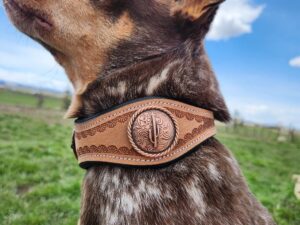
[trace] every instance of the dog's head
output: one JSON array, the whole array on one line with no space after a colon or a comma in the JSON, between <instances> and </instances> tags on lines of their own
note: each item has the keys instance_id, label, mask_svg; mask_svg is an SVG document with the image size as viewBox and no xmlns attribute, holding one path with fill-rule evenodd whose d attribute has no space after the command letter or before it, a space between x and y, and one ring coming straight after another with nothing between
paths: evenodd
<instances>
[{"instance_id":1,"label":"dog's head","mask_svg":"<svg viewBox=\"0 0 300 225\"><path fill-rule=\"evenodd\" d=\"M121 68L148 58L162 54L187 42L196 42L199 46L208 30L219 4L225 0L54 0L4 0L5 7L11 19L18 29L39 42L51 52L59 63L64 67L78 95L84 92L88 84L95 80L98 76L112 69Z\"/></svg>"}]
</instances>

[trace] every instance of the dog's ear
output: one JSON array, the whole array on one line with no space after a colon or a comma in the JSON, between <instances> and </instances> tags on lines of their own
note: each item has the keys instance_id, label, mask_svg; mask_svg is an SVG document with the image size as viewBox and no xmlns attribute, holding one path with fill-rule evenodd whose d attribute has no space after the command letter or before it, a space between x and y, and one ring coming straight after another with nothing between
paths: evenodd
<instances>
[{"instance_id":1,"label":"dog's ear","mask_svg":"<svg viewBox=\"0 0 300 225\"><path fill-rule=\"evenodd\" d=\"M205 35L206 35L218 9L220 4L226 0L157 0L169 5L170 9L171 15L174 19L178 27L180 32L187 37L192 37L196 38L200 40L204 39Z\"/></svg>"}]
</instances>

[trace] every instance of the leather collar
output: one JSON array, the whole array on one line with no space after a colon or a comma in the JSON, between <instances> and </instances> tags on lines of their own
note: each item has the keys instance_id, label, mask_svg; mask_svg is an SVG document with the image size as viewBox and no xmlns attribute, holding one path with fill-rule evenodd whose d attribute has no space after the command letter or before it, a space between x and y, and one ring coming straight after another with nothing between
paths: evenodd
<instances>
[{"instance_id":1,"label":"leather collar","mask_svg":"<svg viewBox=\"0 0 300 225\"><path fill-rule=\"evenodd\" d=\"M179 158L207 139L215 135L216 131L213 114L211 111L206 110L177 101L163 98L147 98L124 104L100 115L87 119L75 121L74 138L75 145L73 149L79 164L82 168L87 168L98 163L108 163L135 166L149 166L166 164Z\"/></svg>"}]
</instances>

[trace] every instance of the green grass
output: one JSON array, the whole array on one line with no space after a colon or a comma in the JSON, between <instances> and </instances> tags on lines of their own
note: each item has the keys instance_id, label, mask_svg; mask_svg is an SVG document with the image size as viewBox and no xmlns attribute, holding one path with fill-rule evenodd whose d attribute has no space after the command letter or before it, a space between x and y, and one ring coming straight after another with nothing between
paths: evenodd
<instances>
[{"instance_id":1,"label":"green grass","mask_svg":"<svg viewBox=\"0 0 300 225\"><path fill-rule=\"evenodd\" d=\"M273 215L279 225L300 225L300 202L294 195L294 184L292 180L292 174L300 174L300 148L299 144L289 143L280 143L273 141L265 141L242 137L231 134L220 133L219 136L220 141L228 147L233 152L239 163L250 187L250 188L255 195L269 210Z\"/></svg>"},{"instance_id":2,"label":"green grass","mask_svg":"<svg viewBox=\"0 0 300 225\"><path fill-rule=\"evenodd\" d=\"M37 99L34 95L25 93L12 91L6 90L0 90L0 104L5 105L12 105L16 106L20 105L30 107L36 107L37 105ZM61 109L62 105L62 101L61 99L47 96L45 99L44 103L43 108L50 109Z\"/></svg>"},{"instance_id":3,"label":"green grass","mask_svg":"<svg viewBox=\"0 0 300 225\"><path fill-rule=\"evenodd\" d=\"M50 124L31 118L14 115L6 115L0 114L0 174L1 178L0 185L1 189L0 196L0 224L7 225L13 224L15 225L66 224L76 224L79 212L80 197L80 185L83 175L83 171L79 169L70 149L70 137L72 129L68 125Z\"/></svg>"},{"instance_id":4,"label":"green grass","mask_svg":"<svg viewBox=\"0 0 300 225\"><path fill-rule=\"evenodd\" d=\"M0 224L7 225L39 225L44 224L48 225L66 224L75 225L78 218L80 203L80 186L84 171L78 167L70 148L70 141L72 126L68 123L62 123L58 115L51 122L35 115L41 114L36 109L26 116L17 112L10 114L0 111L0 173L1 177L0 184ZM291 143L278 143L274 141L261 141L238 134L221 132L218 137L225 145L233 151L240 164L252 191L258 197L274 216L279 225L300 225L300 201L297 201L293 194L294 185L291 178L294 173L300 173L300 166L299 162L300 156L299 145ZM53 113L49 110L49 114Z\"/></svg>"}]
</instances>

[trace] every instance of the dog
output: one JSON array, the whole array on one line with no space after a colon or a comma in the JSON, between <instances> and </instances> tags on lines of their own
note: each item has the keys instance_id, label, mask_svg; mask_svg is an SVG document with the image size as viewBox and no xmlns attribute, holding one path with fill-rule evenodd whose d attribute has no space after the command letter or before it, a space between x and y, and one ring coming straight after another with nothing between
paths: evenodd
<instances>
[{"instance_id":1,"label":"dog","mask_svg":"<svg viewBox=\"0 0 300 225\"><path fill-rule=\"evenodd\" d=\"M217 81L204 48L204 40L219 6L224 0L53 0L4 0L4 5L11 20L18 29L44 46L65 70L75 89L72 102L66 114L67 118L86 118L129 101L149 96L156 96L176 100L212 111L216 120L227 123L231 118L218 86ZM79 224L84 225L220 225L270 225L275 223L269 213L252 195L239 168L238 164L230 152L216 138L212 137L199 145L190 153L172 163L158 167L135 167L105 164L99 164L88 169L83 182L81 213Z\"/></svg>"}]
</instances>

